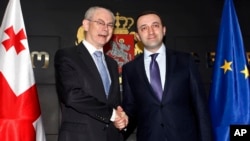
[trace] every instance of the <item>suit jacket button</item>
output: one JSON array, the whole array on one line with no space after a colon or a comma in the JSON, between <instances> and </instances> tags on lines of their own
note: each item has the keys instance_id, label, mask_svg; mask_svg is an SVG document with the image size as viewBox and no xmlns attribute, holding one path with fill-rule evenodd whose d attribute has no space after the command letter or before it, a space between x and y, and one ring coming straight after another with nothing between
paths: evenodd
<instances>
[{"instance_id":1,"label":"suit jacket button","mask_svg":"<svg viewBox=\"0 0 250 141\"><path fill-rule=\"evenodd\" d=\"M163 105L161 103L160 108L163 108Z\"/></svg>"},{"instance_id":2,"label":"suit jacket button","mask_svg":"<svg viewBox=\"0 0 250 141\"><path fill-rule=\"evenodd\" d=\"M160 123L161 127L163 127L164 129L164 124L162 122L161 125Z\"/></svg>"},{"instance_id":3,"label":"suit jacket button","mask_svg":"<svg viewBox=\"0 0 250 141\"><path fill-rule=\"evenodd\" d=\"M103 128L103 130L106 130L109 126L110 125L106 124L105 125Z\"/></svg>"}]
</instances>

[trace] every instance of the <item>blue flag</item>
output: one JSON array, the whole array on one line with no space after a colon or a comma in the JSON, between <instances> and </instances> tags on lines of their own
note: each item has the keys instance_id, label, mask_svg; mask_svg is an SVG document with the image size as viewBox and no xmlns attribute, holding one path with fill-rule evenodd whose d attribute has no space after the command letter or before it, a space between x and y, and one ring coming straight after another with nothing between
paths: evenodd
<instances>
[{"instance_id":1,"label":"blue flag","mask_svg":"<svg viewBox=\"0 0 250 141\"><path fill-rule=\"evenodd\" d=\"M249 79L248 62L247 64L246 54L244 50L244 46L240 28L237 17L233 2L233 0L225 0L222 16L217 47L216 54L215 62L213 70L213 76L210 94L209 105L210 103L210 110L215 141L229 141L230 135L230 125L238 124L243 125L250 124L250 98Z\"/></svg>"}]
</instances>

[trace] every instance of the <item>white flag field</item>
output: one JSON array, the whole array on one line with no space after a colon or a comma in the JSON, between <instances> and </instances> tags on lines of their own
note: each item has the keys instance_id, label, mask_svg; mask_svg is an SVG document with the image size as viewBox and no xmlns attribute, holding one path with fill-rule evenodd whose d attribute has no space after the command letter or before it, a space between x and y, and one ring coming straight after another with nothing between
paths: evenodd
<instances>
[{"instance_id":1,"label":"white flag field","mask_svg":"<svg viewBox=\"0 0 250 141\"><path fill-rule=\"evenodd\" d=\"M0 28L0 141L46 141L45 134L42 121L41 112L35 80L30 55L30 53L27 36L21 7L20 0L9 0Z\"/></svg>"}]
</instances>

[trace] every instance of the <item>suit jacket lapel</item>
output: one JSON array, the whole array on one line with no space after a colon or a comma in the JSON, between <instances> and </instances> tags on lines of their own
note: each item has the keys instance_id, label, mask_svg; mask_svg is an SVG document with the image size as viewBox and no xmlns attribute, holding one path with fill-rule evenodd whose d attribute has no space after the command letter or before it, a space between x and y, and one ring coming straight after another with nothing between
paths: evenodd
<instances>
[{"instance_id":1,"label":"suit jacket lapel","mask_svg":"<svg viewBox=\"0 0 250 141\"><path fill-rule=\"evenodd\" d=\"M137 67L135 67L137 72L135 72L142 75L138 75L139 77L142 76L142 78L137 78L139 79L143 79L141 82L146 84L142 84L140 85L145 85L146 87L147 88L148 88L150 92L149 93L154 97L155 97L156 100L158 100L158 99L155 93L154 92L152 87L150 83L148 78L147 77L145 69L144 60L144 54L140 54L142 55L138 56L135 66Z\"/></svg>"},{"instance_id":2,"label":"suit jacket lapel","mask_svg":"<svg viewBox=\"0 0 250 141\"><path fill-rule=\"evenodd\" d=\"M163 93L162 101L166 99L167 97L167 92L168 94L169 85L167 84L171 83L170 81L171 79L173 71L174 73L174 68L176 67L174 67L176 63L176 58L175 54L171 51L167 49L166 50L166 70L165 83Z\"/></svg>"},{"instance_id":3,"label":"suit jacket lapel","mask_svg":"<svg viewBox=\"0 0 250 141\"><path fill-rule=\"evenodd\" d=\"M143 74L141 75L137 75L140 76L144 76L142 77L143 81L144 82L145 82L148 87L152 87L151 86L147 77L145 69L144 60L144 56L142 53L139 57L138 55L137 61L138 60L135 65L135 66L139 66L137 67L135 67L138 73L139 74Z\"/></svg>"},{"instance_id":4,"label":"suit jacket lapel","mask_svg":"<svg viewBox=\"0 0 250 141\"><path fill-rule=\"evenodd\" d=\"M106 99L105 91L103 85L102 80L97 67L96 66L94 60L93 60L91 55L83 44L80 44L76 47L83 61L82 61L84 66L86 66L86 68L89 68L89 72L92 74L93 78L93 80L96 84L97 89L100 90L103 88L103 89L102 93L101 91L97 94L99 98ZM101 94L104 93L104 95Z\"/></svg>"},{"instance_id":5,"label":"suit jacket lapel","mask_svg":"<svg viewBox=\"0 0 250 141\"><path fill-rule=\"evenodd\" d=\"M115 76L114 73L115 73L114 70L115 69L112 69L111 63L109 59L107 59L107 55L105 55L105 59L107 66L108 71L109 71L111 81L109 93L109 98L111 96L112 92L112 87L113 89L112 84L113 82L118 81L114 79L118 79L113 77ZM118 67L117 70L118 72Z\"/></svg>"},{"instance_id":6,"label":"suit jacket lapel","mask_svg":"<svg viewBox=\"0 0 250 141\"><path fill-rule=\"evenodd\" d=\"M99 73L94 61L92 58L92 57L86 48L83 44L79 44L77 47L79 54L80 52L80 57L81 57L83 61L82 62L88 67L86 68L90 68L91 71L95 71L92 73L96 74L94 73Z\"/></svg>"}]
</instances>

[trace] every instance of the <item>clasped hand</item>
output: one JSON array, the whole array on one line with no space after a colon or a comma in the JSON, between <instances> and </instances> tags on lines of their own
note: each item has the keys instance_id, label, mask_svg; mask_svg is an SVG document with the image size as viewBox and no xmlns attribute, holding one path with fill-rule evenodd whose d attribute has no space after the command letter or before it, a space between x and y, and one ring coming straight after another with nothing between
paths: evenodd
<instances>
[{"instance_id":1,"label":"clasped hand","mask_svg":"<svg viewBox=\"0 0 250 141\"><path fill-rule=\"evenodd\" d=\"M121 130L125 129L128 124L128 117L124 111L123 110L121 106L118 106L116 110L116 114L114 123L115 127L119 129L120 130Z\"/></svg>"}]
</instances>

